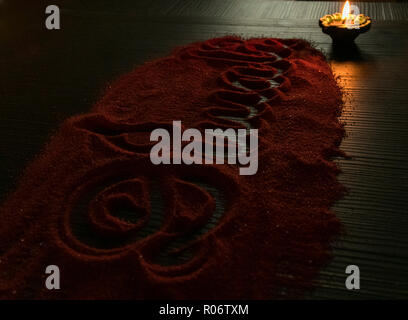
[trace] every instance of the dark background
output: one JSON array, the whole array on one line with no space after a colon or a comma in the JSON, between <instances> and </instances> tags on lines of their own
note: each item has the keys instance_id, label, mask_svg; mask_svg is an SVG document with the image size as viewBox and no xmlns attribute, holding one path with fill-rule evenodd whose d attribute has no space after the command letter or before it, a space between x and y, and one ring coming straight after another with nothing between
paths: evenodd
<instances>
[{"instance_id":1,"label":"dark background","mask_svg":"<svg viewBox=\"0 0 408 320\"><path fill-rule=\"evenodd\" d=\"M0 0L0 197L1 201L13 189L24 167L40 150L61 122L71 115L86 112L97 99L106 85L117 77L147 60L166 55L175 47L195 41L232 34L248 37L264 37L305 38L325 52L348 97L342 119L346 123L347 137L341 146L352 158L337 160L343 172L339 178L349 190L349 195L333 208L344 223L346 234L335 243L333 262L322 271L319 288L306 296L313 298L408 298L408 224L407 207L408 167L406 160L408 153L408 53L408 5L404 3L359 3L360 10L374 19L372 30L356 39L358 46L338 52L332 48L330 38L322 33L318 25L318 17L341 10L342 2L320 2L252 0L203 0L109 1L42 1ZM45 6L57 3L61 10L61 30L51 31L45 29ZM345 267L350 264L359 265L361 272L361 291L345 290Z\"/></svg>"}]
</instances>

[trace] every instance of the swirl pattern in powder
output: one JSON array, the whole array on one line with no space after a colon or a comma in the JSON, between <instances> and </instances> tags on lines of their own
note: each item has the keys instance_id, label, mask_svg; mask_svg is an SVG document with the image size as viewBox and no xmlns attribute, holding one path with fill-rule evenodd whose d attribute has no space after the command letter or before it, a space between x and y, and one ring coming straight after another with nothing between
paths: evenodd
<instances>
[{"instance_id":1,"label":"swirl pattern in powder","mask_svg":"<svg viewBox=\"0 0 408 320\"><path fill-rule=\"evenodd\" d=\"M320 269L330 259L330 243L339 232L340 224L330 207L345 191L337 179L338 169L331 158L343 154L338 148L345 131L338 119L342 105L341 92L323 55L303 40L261 39L246 40L235 37L224 37L193 44L177 49L168 57L144 64L108 86L104 95L89 112L66 120L38 157L27 167L16 189L0 208L0 298L54 298L58 299L81 298L129 299L168 298L182 299L201 298L213 299L294 297L312 287ZM184 129L236 128L259 129L259 169L255 176L239 176L237 165L153 165L150 161L150 133L156 128L170 128L173 120L181 120ZM45 266L53 264L61 268L61 290L49 291L44 288Z\"/></svg>"}]
</instances>

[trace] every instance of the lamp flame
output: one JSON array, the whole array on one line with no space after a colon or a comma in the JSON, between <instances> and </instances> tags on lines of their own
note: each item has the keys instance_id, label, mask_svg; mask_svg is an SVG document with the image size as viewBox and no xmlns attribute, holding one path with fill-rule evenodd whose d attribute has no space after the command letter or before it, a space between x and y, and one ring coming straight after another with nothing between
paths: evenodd
<instances>
[{"instance_id":1,"label":"lamp flame","mask_svg":"<svg viewBox=\"0 0 408 320\"><path fill-rule=\"evenodd\" d=\"M346 19L350 13L350 5L349 1L346 1L346 2L343 8L342 15L342 19Z\"/></svg>"}]
</instances>

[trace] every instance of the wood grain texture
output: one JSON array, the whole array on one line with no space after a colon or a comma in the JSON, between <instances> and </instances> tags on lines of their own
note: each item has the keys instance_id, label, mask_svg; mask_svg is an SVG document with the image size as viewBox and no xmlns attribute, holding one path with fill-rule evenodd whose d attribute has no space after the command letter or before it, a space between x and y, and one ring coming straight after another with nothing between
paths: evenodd
<instances>
[{"instance_id":1,"label":"wood grain texture","mask_svg":"<svg viewBox=\"0 0 408 320\"><path fill-rule=\"evenodd\" d=\"M339 179L349 188L349 194L333 208L344 224L345 233L335 245L333 261L322 272L318 289L306 295L310 298L360 299L369 298L408 298L408 214L408 166L406 159L408 152L408 69L407 65L408 51L408 5L404 3L359 3L361 11L374 18L373 30L357 38L358 47L346 53L333 50L329 37L323 34L317 24L317 17L339 10L342 2L292 2L257 0L157 0L153 1L122 1L118 4L102 1L72 1L62 6L62 30L55 32L45 31L43 25L43 8L33 9L33 15L26 14L25 24L17 23L18 13L10 6L7 17L0 23L0 40L4 49L0 53L0 199L4 197L12 188L24 165L39 151L50 135L67 116L86 111L97 98L102 87L108 82L146 60L166 55L175 47L195 41L232 34L248 37L261 37L304 38L312 42L327 54L334 71L347 94L347 100L342 119L346 124L347 137L341 146L352 158L337 160L343 171ZM360 267L362 280L360 292L345 290L345 267L354 263Z\"/></svg>"}]
</instances>

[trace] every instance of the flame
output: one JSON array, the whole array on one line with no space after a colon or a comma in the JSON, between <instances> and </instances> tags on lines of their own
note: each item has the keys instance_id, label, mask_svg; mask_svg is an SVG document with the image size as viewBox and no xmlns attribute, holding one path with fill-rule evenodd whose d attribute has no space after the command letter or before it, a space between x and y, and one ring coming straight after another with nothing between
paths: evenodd
<instances>
[{"instance_id":1,"label":"flame","mask_svg":"<svg viewBox=\"0 0 408 320\"><path fill-rule=\"evenodd\" d=\"M346 2L343 8L342 15L342 19L346 19L350 13L350 5L349 1L346 1Z\"/></svg>"}]
</instances>

